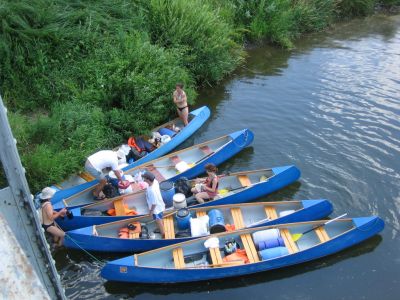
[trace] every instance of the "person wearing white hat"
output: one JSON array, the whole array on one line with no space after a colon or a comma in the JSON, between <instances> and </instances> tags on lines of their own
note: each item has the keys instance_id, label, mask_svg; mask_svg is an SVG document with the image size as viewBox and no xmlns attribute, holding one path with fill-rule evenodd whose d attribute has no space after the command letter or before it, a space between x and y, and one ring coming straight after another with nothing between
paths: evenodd
<instances>
[{"instance_id":1,"label":"person wearing white hat","mask_svg":"<svg viewBox=\"0 0 400 300\"><path fill-rule=\"evenodd\" d=\"M105 196L102 191L107 182L106 178L105 176L112 170L117 178L119 182L122 182L122 176L118 168L119 163L123 163L125 158L125 154L123 150L114 151L110 150L103 150L93 154L87 158L85 165L85 170L92 175L92 176L100 181L98 185L94 188L93 195L95 200L101 200L105 198Z\"/></svg>"},{"instance_id":2,"label":"person wearing white hat","mask_svg":"<svg viewBox=\"0 0 400 300\"><path fill-rule=\"evenodd\" d=\"M42 226L45 232L52 234L57 245L58 246L62 246L63 242L64 242L65 232L56 226L54 220L59 217L63 217L67 214L67 210L68 209L64 208L57 212L53 210L53 207L51 203L51 198L55 195L55 190L49 187L45 187L42 191L39 196L41 204Z\"/></svg>"}]
</instances>

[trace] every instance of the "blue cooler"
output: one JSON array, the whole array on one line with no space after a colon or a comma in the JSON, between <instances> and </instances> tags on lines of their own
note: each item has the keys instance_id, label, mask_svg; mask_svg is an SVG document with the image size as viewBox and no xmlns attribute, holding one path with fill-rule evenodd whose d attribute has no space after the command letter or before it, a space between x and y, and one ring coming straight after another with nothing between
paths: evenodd
<instances>
[{"instance_id":1,"label":"blue cooler","mask_svg":"<svg viewBox=\"0 0 400 300\"><path fill-rule=\"evenodd\" d=\"M226 231L223 214L222 213L220 210L216 209L213 209L208 212L209 220L209 224L210 234L212 234Z\"/></svg>"},{"instance_id":2,"label":"blue cooler","mask_svg":"<svg viewBox=\"0 0 400 300\"><path fill-rule=\"evenodd\" d=\"M286 247L275 247L273 248L265 249L259 252L260 255L262 260L266 260L283 256L288 254L288 251Z\"/></svg>"},{"instance_id":3,"label":"blue cooler","mask_svg":"<svg viewBox=\"0 0 400 300\"><path fill-rule=\"evenodd\" d=\"M176 133L176 132L170 129L166 128L161 128L157 131L159 132L161 136L166 135L167 135L171 137L175 135Z\"/></svg>"},{"instance_id":4,"label":"blue cooler","mask_svg":"<svg viewBox=\"0 0 400 300\"><path fill-rule=\"evenodd\" d=\"M177 225L179 230L186 230L190 228L190 223L191 215L188 209L186 208L182 208L178 210L175 217L177 221Z\"/></svg>"},{"instance_id":5,"label":"blue cooler","mask_svg":"<svg viewBox=\"0 0 400 300\"><path fill-rule=\"evenodd\" d=\"M164 181L160 183L160 189L161 195L166 206L167 207L172 207L173 205L173 197L175 193L175 190L173 182L168 181Z\"/></svg>"}]
</instances>

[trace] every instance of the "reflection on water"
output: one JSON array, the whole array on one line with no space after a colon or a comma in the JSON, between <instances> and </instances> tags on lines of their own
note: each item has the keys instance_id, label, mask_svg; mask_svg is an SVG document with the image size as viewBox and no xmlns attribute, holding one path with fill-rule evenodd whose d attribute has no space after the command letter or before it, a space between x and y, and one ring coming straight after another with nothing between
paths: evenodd
<instances>
[{"instance_id":1,"label":"reflection on water","mask_svg":"<svg viewBox=\"0 0 400 300\"><path fill-rule=\"evenodd\" d=\"M380 215L387 225L383 233L357 246L326 258L285 269L232 279L172 286L159 286L107 283L99 277L101 263L80 252L58 252L56 258L68 298L74 299L82 298L115 299L126 298L145 299L160 298L243 299L249 298L326 299L397 299L400 289L399 219L400 203L399 183L400 171L400 50L400 16L375 16L338 25L329 32L311 35L298 42L296 50L291 52L269 47L250 49L247 63L221 85L201 91L198 105L208 105L213 112L210 121L184 145L190 145L211 139L244 128L249 128L256 134L253 145L219 167L221 173L294 164L303 172L300 181L261 200L305 199L327 198L333 202L336 216L348 211L349 216ZM116 257L103 255L102 260Z\"/></svg>"}]
</instances>

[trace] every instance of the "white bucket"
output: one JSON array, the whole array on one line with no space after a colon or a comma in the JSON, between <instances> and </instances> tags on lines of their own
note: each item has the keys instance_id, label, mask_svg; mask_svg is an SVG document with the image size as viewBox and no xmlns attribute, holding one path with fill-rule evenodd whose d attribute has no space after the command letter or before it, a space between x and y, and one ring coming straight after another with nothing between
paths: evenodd
<instances>
[{"instance_id":1,"label":"white bucket","mask_svg":"<svg viewBox=\"0 0 400 300\"><path fill-rule=\"evenodd\" d=\"M258 231L254 233L253 234L253 240L255 244L258 244L259 242L271 239L277 239L280 235L279 230L277 229L269 229L267 230Z\"/></svg>"},{"instance_id":2,"label":"white bucket","mask_svg":"<svg viewBox=\"0 0 400 300\"><path fill-rule=\"evenodd\" d=\"M180 193L176 193L173 197L173 207L176 209L184 208L187 207L186 198L184 194Z\"/></svg>"},{"instance_id":3,"label":"white bucket","mask_svg":"<svg viewBox=\"0 0 400 300\"><path fill-rule=\"evenodd\" d=\"M286 211L282 211L279 213L279 217L283 217L293 213L296 211L294 210L284 210Z\"/></svg>"}]
</instances>

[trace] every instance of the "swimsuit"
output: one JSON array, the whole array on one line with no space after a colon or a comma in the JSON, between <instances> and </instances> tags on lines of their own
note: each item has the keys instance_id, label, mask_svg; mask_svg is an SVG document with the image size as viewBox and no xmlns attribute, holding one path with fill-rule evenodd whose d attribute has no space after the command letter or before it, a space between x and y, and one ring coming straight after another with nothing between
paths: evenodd
<instances>
[{"instance_id":1,"label":"swimsuit","mask_svg":"<svg viewBox=\"0 0 400 300\"><path fill-rule=\"evenodd\" d=\"M47 229L52 226L55 226L55 224L53 221L52 223L48 225L42 224L42 228L43 228L46 233L47 231Z\"/></svg>"},{"instance_id":2,"label":"swimsuit","mask_svg":"<svg viewBox=\"0 0 400 300\"><path fill-rule=\"evenodd\" d=\"M183 107L181 108L182 107L178 107L176 108L180 111L182 111L186 108L188 108L188 106Z\"/></svg>"},{"instance_id":3,"label":"swimsuit","mask_svg":"<svg viewBox=\"0 0 400 300\"><path fill-rule=\"evenodd\" d=\"M210 180L210 179L208 176L205 182L205 185L210 188L212 188L214 178L218 178L216 176L214 177ZM206 193L207 191L207 193L211 200L212 199L219 193L215 192L212 192L207 190ZM218 186L219 184L217 181L216 190L218 190Z\"/></svg>"}]
</instances>

